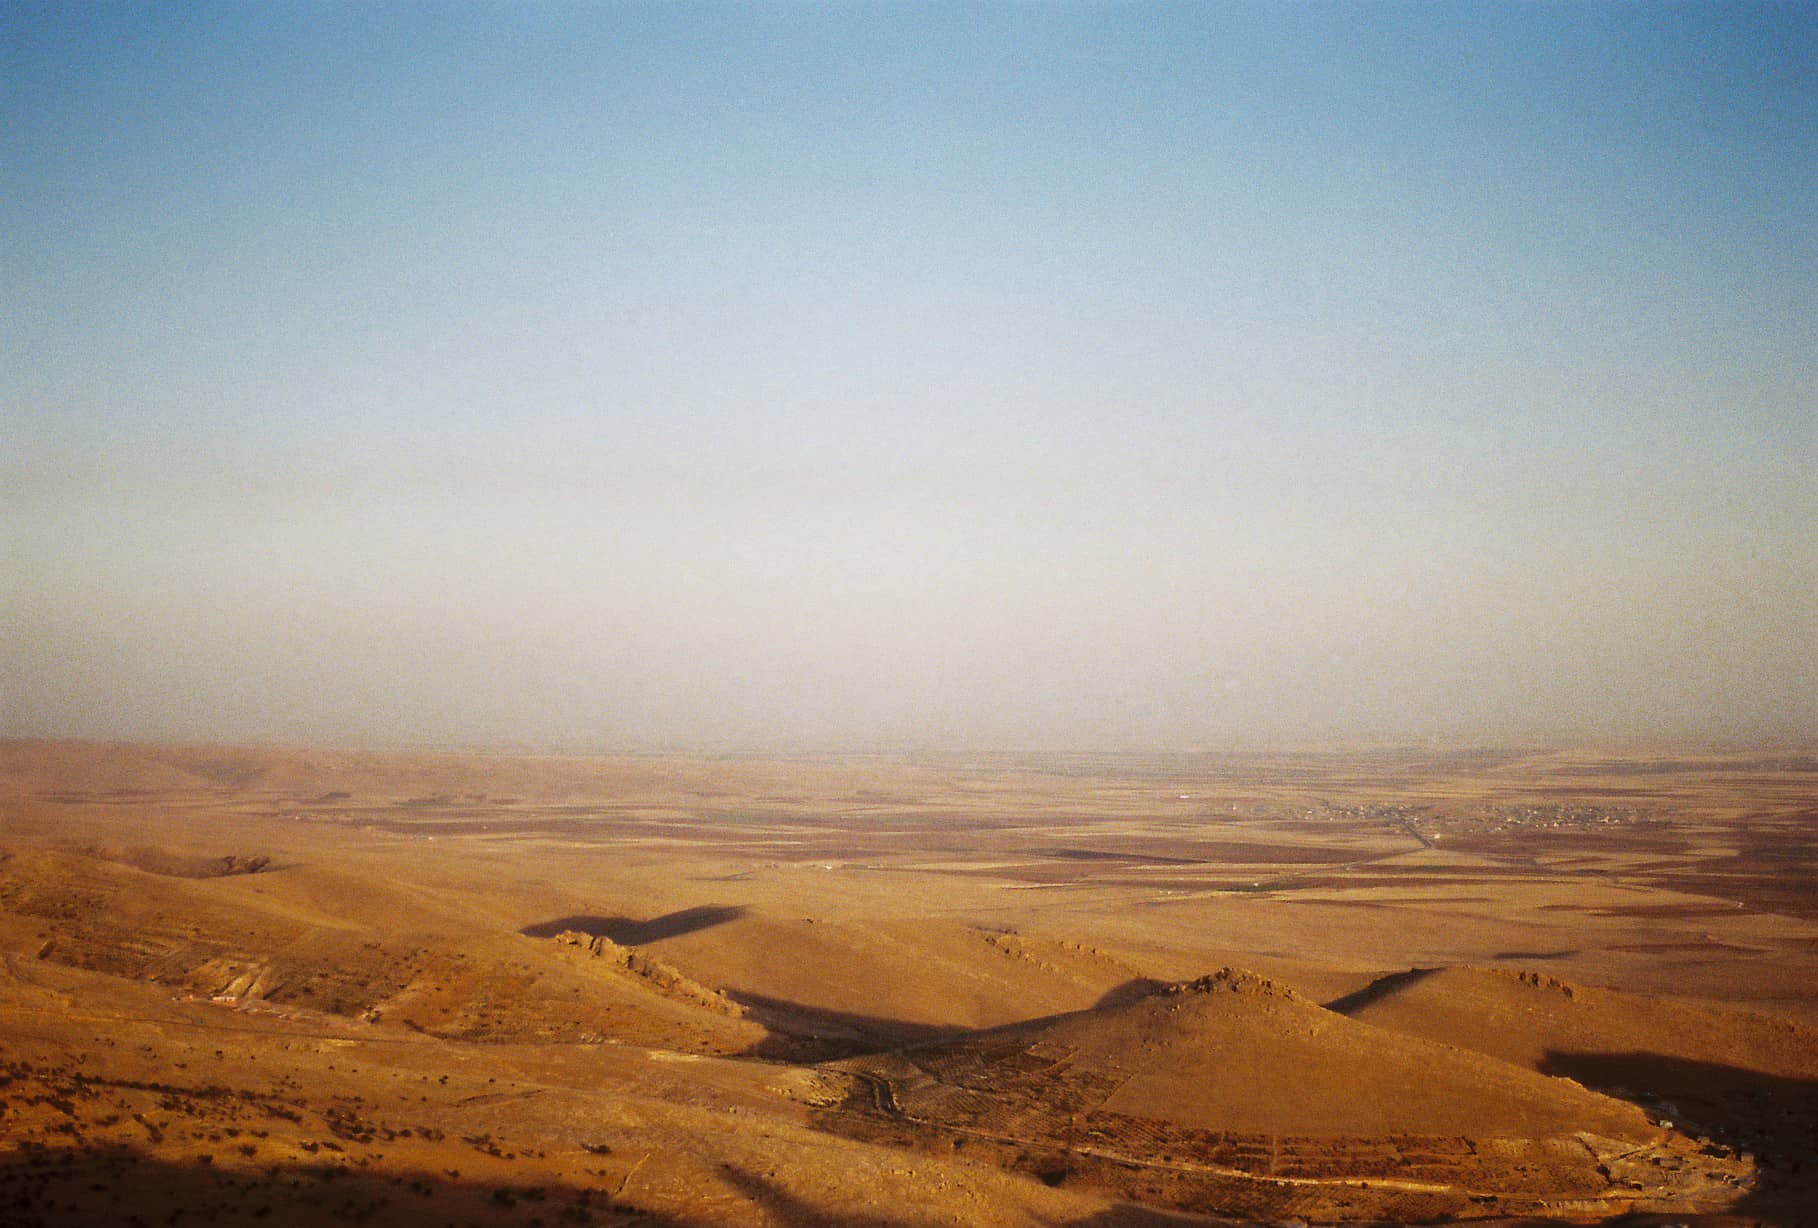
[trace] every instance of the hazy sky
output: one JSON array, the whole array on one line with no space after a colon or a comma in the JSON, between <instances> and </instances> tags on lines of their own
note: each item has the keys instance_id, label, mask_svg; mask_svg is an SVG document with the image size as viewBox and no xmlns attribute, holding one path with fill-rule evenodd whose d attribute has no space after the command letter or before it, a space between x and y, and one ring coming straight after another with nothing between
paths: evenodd
<instances>
[{"instance_id":1,"label":"hazy sky","mask_svg":"<svg viewBox=\"0 0 1818 1228\"><path fill-rule=\"evenodd\" d=\"M1217 746L1326 738L1818 737L1818 4L1538 4L8 4L0 26L0 733L124 737L557 744Z\"/></svg>"}]
</instances>

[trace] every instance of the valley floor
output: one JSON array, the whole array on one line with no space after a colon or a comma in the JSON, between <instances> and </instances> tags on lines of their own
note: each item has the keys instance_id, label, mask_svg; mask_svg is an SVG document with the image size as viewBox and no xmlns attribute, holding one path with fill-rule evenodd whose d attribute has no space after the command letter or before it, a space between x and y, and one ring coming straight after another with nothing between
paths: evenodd
<instances>
[{"instance_id":1,"label":"valley floor","mask_svg":"<svg viewBox=\"0 0 1818 1228\"><path fill-rule=\"evenodd\" d=\"M788 1225L1560 1222L1801 1225L1818 1222L1818 755L1787 753L1626 756L1531 750L1247 754L750 757L456 755L0 742L0 1220L10 1224L517 1224Z\"/></svg>"}]
</instances>

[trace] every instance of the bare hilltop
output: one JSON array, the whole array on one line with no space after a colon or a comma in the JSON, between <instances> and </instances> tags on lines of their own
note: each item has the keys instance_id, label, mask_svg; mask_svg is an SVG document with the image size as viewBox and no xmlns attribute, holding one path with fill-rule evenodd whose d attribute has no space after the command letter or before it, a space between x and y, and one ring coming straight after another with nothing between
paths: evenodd
<instances>
[{"instance_id":1,"label":"bare hilltop","mask_svg":"<svg viewBox=\"0 0 1818 1228\"><path fill-rule=\"evenodd\" d=\"M1559 1223L1799 1225L1818 1217L1818 758L1796 751L1659 754L1476 749L1217 754L490 755L16 741L0 743L0 1219L9 1224L1020 1225Z\"/></svg>"}]
</instances>

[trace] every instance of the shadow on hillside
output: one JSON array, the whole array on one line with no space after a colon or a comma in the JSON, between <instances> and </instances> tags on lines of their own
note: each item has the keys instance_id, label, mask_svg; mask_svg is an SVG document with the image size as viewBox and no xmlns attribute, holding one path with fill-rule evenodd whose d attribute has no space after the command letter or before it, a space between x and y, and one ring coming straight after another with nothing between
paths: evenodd
<instances>
[{"instance_id":1,"label":"shadow on hillside","mask_svg":"<svg viewBox=\"0 0 1818 1228\"><path fill-rule=\"evenodd\" d=\"M911 1222L894 1216L872 1215L855 1215L850 1212L834 1215L820 1210L774 1183L741 1168L729 1166L722 1170L722 1176L748 1199L779 1222L799 1228L897 1228Z\"/></svg>"},{"instance_id":2,"label":"shadow on hillside","mask_svg":"<svg viewBox=\"0 0 1818 1228\"><path fill-rule=\"evenodd\" d=\"M1782 1077L1744 1068L1640 1052L1570 1053L1550 1051L1539 1068L1544 1074L1568 1077L1597 1091L1637 1104L1654 1116L1670 1118L1681 1131L1754 1156L1759 1170L1759 1185L1730 1209L1732 1214L1757 1216L1766 1225L1811 1225L1813 1208L1818 1206L1818 1080Z\"/></svg>"},{"instance_id":3,"label":"shadow on hillside","mask_svg":"<svg viewBox=\"0 0 1818 1228\"><path fill-rule=\"evenodd\" d=\"M8 1164L4 1191L10 1198L3 1220L11 1228L112 1228L121 1224L182 1226L321 1228L354 1224L482 1223L500 1228L535 1225L648 1225L652 1228L704 1228L709 1221L667 1216L610 1196L611 1181L596 1187L552 1183L528 1173L524 1182L482 1182L416 1172L388 1173L329 1164L240 1167L154 1158L124 1147L67 1151L44 1150Z\"/></svg>"},{"instance_id":4,"label":"shadow on hillside","mask_svg":"<svg viewBox=\"0 0 1818 1228\"><path fill-rule=\"evenodd\" d=\"M726 996L746 1007L751 1017L773 1033L743 1056L802 1063L826 1061L915 1048L971 1037L987 1037L1052 1023L1062 1019L1137 1002L1169 987L1170 982L1138 977L1106 991L1094 1005L1083 1010L1057 1013L985 1028L920 1023L821 1008L737 990L726 990Z\"/></svg>"},{"instance_id":5,"label":"shadow on hillside","mask_svg":"<svg viewBox=\"0 0 1818 1228\"><path fill-rule=\"evenodd\" d=\"M1347 1015L1391 996L1403 989L1417 983L1438 972L1438 968L1415 968L1401 973L1395 973L1379 978L1363 988L1324 1004L1324 1008L1340 1014Z\"/></svg>"},{"instance_id":6,"label":"shadow on hillside","mask_svg":"<svg viewBox=\"0 0 1818 1228\"><path fill-rule=\"evenodd\" d=\"M1172 983L1147 977L1129 980L1107 991L1096 1001L1091 1009L1098 1010L1108 1009L1132 1004L1169 988Z\"/></svg>"},{"instance_id":7,"label":"shadow on hillside","mask_svg":"<svg viewBox=\"0 0 1818 1228\"><path fill-rule=\"evenodd\" d=\"M551 938L565 931L577 931L592 937L604 937L621 946L637 946L698 932L742 917L749 911L743 906L704 905L674 912L652 919L642 921L622 916L571 915L524 927L518 933L531 938Z\"/></svg>"},{"instance_id":8,"label":"shadow on hillside","mask_svg":"<svg viewBox=\"0 0 1818 1228\"><path fill-rule=\"evenodd\" d=\"M934 1025L828 1009L737 990L726 990L726 996L746 1008L751 1018L773 1033L745 1052L744 1056L791 1062L829 1061L944 1041L970 1034L970 1028Z\"/></svg>"},{"instance_id":9,"label":"shadow on hillside","mask_svg":"<svg viewBox=\"0 0 1818 1228\"><path fill-rule=\"evenodd\" d=\"M274 1164L245 1167L165 1160L124 1147L46 1150L10 1160L5 1173L3 1222L10 1228L116 1228L120 1225L227 1228L344 1228L348 1225L485 1225L489 1228L711 1228L725 1221L721 1215L677 1215L652 1210L631 1197L612 1196L621 1182L604 1177L596 1184L569 1184L527 1172L522 1182L479 1181L413 1171L389 1172L330 1164ZM794 1228L911 1228L931 1218L908 1202L901 1210L862 1214L824 1209L772 1180L727 1163L718 1170L722 1179L772 1221ZM1070 1228L1154 1228L1234 1222L1177 1215L1124 1205L1075 1220L1051 1222Z\"/></svg>"},{"instance_id":10,"label":"shadow on hillside","mask_svg":"<svg viewBox=\"0 0 1818 1228\"><path fill-rule=\"evenodd\" d=\"M736 1166L725 1166L721 1171L723 1177L751 1201L781 1223L796 1228L906 1228L928 1222L928 1215L896 1215L884 1213L854 1214L850 1212L832 1213L822 1210L769 1180ZM1121 1206L1077 1219L1053 1222L1065 1228L1170 1228L1177 1225L1204 1225L1227 1222L1177 1215L1130 1206Z\"/></svg>"}]
</instances>

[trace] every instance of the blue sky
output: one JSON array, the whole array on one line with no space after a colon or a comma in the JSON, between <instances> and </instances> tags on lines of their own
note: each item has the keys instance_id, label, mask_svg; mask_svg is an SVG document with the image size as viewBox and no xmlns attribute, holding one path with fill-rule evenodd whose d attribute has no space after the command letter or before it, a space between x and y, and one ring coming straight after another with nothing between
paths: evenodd
<instances>
[{"instance_id":1,"label":"blue sky","mask_svg":"<svg viewBox=\"0 0 1818 1228\"><path fill-rule=\"evenodd\" d=\"M1818 9L1810 5L12 5L0 12L0 246L5 262L0 388L7 542L0 728L17 734L593 744L1208 745L1329 738L1806 737L1818 731L1818 493Z\"/></svg>"}]
</instances>

